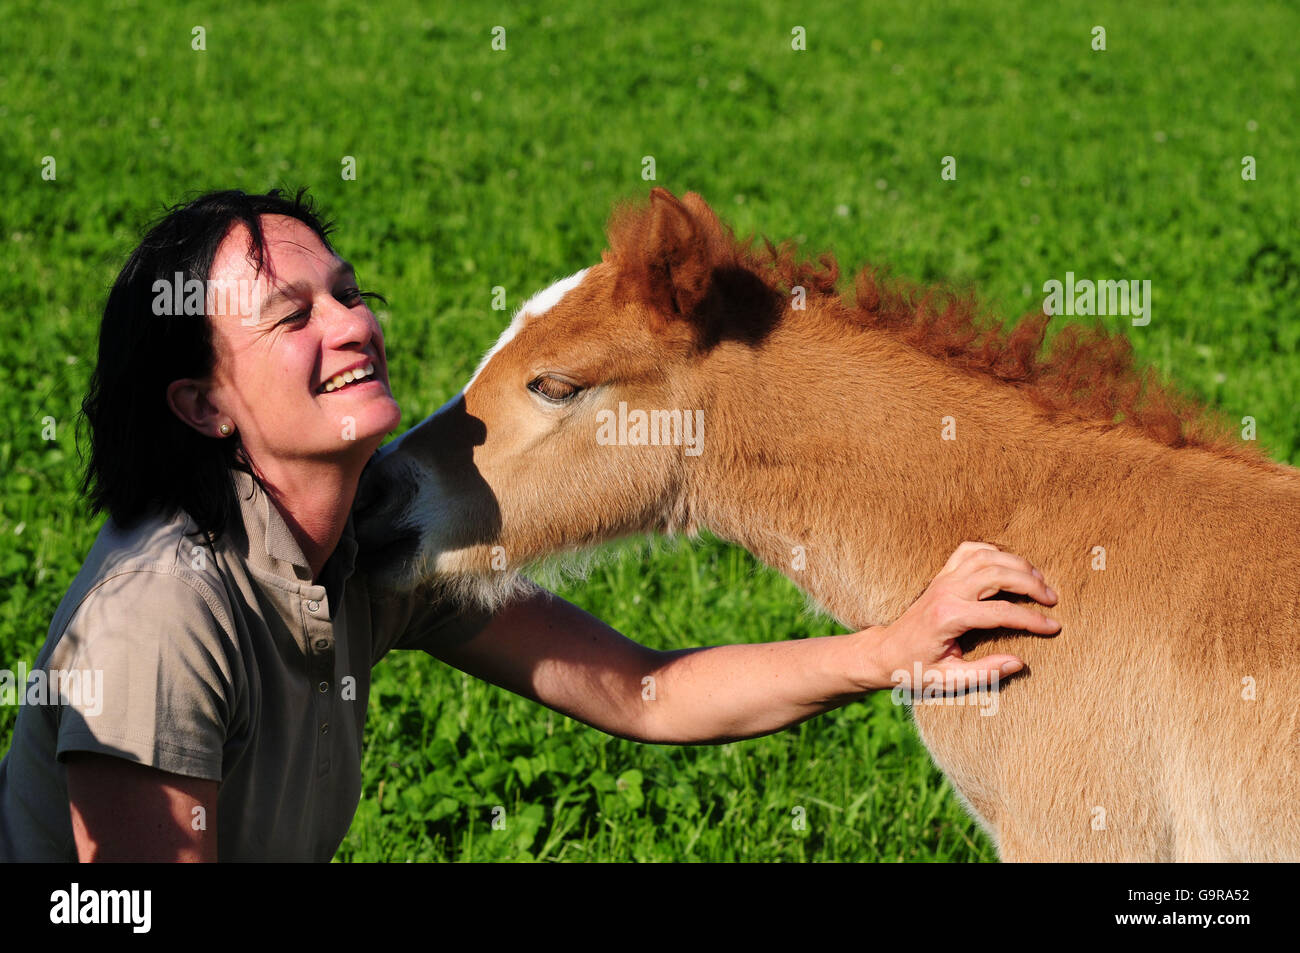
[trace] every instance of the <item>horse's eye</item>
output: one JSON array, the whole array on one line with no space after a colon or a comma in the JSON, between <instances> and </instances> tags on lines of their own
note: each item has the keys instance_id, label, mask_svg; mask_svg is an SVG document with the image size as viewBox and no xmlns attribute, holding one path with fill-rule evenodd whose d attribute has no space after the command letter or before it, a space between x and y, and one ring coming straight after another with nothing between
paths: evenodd
<instances>
[{"instance_id":1,"label":"horse's eye","mask_svg":"<svg viewBox=\"0 0 1300 953\"><path fill-rule=\"evenodd\" d=\"M543 375L529 383L528 388L551 402L560 403L570 400L580 392L581 388L566 381L551 376Z\"/></svg>"}]
</instances>

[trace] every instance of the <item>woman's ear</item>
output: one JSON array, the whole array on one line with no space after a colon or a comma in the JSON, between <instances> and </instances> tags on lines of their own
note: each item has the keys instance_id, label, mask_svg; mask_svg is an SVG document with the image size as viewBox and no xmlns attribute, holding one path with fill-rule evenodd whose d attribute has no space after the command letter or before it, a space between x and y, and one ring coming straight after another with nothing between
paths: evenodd
<instances>
[{"instance_id":1,"label":"woman's ear","mask_svg":"<svg viewBox=\"0 0 1300 953\"><path fill-rule=\"evenodd\" d=\"M222 423L232 424L208 398L206 385L202 382L191 379L182 379L169 383L166 392L166 399L171 410L182 421L204 435L219 438L224 436L219 429Z\"/></svg>"}]
</instances>

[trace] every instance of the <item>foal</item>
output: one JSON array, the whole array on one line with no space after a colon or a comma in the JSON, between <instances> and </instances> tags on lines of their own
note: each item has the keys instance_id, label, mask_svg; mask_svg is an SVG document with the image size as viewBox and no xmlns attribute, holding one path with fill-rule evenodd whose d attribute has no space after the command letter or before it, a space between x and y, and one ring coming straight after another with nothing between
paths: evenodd
<instances>
[{"instance_id":1,"label":"foal","mask_svg":"<svg viewBox=\"0 0 1300 953\"><path fill-rule=\"evenodd\" d=\"M1059 636L1026 638L1006 629L969 633L961 642L967 658L1003 651L1021 656L1027 668L1001 685L993 713L953 698L914 700L914 718L926 746L1006 860L1300 860L1300 708L1291 692L1300 681L1300 471L1268 461L1134 367L1126 340L1099 330L1063 329L1049 359L1038 355L1047 318L1031 316L1010 332L977 327L971 302L893 289L862 272L853 305L839 297L834 259L801 264L790 249L738 244L701 198L654 189L650 203L617 211L601 261L527 301L462 393L377 459L364 486L375 526L406 525L414 537L390 544L379 577L391 586L426 585L492 605L512 595L521 569L536 559L631 534L714 532L779 570L846 626L860 628L897 619L964 539L988 541L1031 560L1059 591Z\"/></svg>"}]
</instances>

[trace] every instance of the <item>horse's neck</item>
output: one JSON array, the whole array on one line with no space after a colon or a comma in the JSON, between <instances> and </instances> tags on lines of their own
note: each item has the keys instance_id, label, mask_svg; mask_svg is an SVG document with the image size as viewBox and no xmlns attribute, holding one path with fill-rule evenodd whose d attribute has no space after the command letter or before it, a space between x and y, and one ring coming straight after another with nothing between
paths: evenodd
<instances>
[{"instance_id":1,"label":"horse's neck","mask_svg":"<svg viewBox=\"0 0 1300 953\"><path fill-rule=\"evenodd\" d=\"M1079 445L1080 433L1046 430L1023 395L994 381L948 369L879 332L853 334L808 345L806 332L775 333L762 350L724 345L709 363L705 417L707 438L688 491L692 522L741 545L786 575L836 618L854 627L892 621L914 600L960 542L969 539L998 543L1008 525L1040 517L1039 527L1050 521L1045 487L1062 479L1062 466L1090 451Z\"/></svg>"}]
</instances>

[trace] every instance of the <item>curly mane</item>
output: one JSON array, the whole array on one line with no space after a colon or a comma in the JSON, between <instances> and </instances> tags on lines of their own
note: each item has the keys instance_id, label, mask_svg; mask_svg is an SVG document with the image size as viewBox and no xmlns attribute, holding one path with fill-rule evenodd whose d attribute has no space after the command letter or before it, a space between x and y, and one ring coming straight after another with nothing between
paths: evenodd
<instances>
[{"instance_id":1,"label":"curly mane","mask_svg":"<svg viewBox=\"0 0 1300 953\"><path fill-rule=\"evenodd\" d=\"M1179 392L1171 383L1160 381L1154 368L1138 366L1128 337L1108 330L1098 321L1091 327L1072 323L1061 328L1052 342L1050 354L1043 354L1043 342L1051 316L1031 312L1007 329L1002 322L981 320L981 305L973 293L888 278L879 270L868 266L856 275L854 304L843 301L837 289L841 271L833 254L821 254L815 262L801 259L793 242L776 245L765 237L756 251L754 238L738 241L725 229L735 244L736 261L787 297L795 286L803 287L808 297L832 306L825 310L854 326L887 331L911 347L937 359L956 370L983 375L1019 388L1049 415L1072 415L1108 424L1129 426L1172 448L1197 447L1249 463L1273 463L1259 446L1238 439L1234 428L1221 413Z\"/></svg>"}]
</instances>

